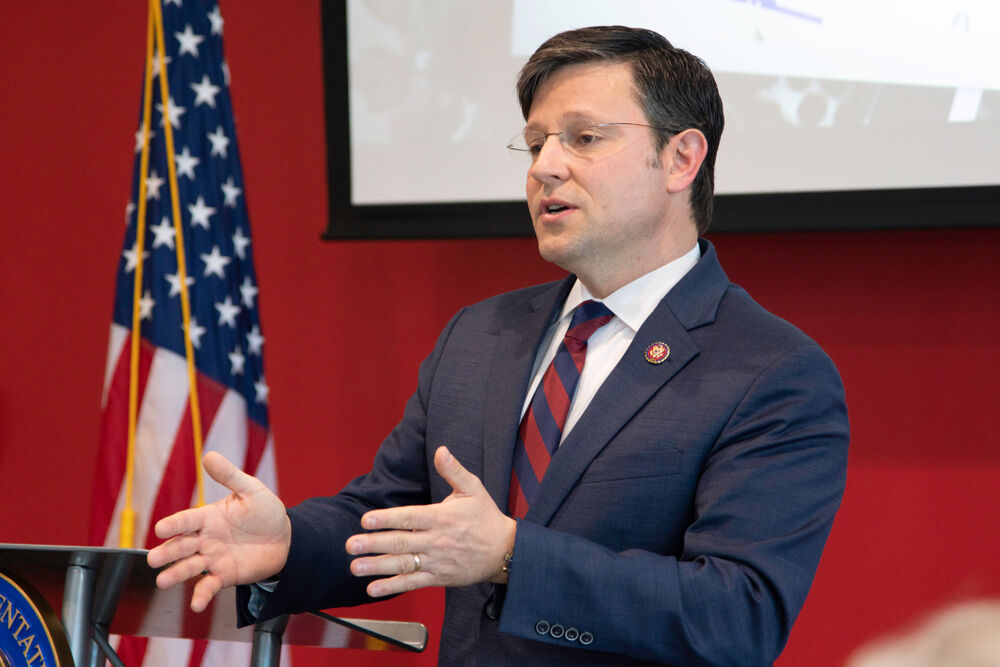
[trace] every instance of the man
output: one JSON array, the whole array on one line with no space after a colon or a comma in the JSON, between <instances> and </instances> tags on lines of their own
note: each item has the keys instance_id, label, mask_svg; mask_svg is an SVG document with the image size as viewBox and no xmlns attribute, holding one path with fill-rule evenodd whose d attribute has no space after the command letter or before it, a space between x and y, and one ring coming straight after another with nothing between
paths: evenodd
<instances>
[{"instance_id":1,"label":"man","mask_svg":"<svg viewBox=\"0 0 1000 667\"><path fill-rule=\"evenodd\" d=\"M522 70L517 90L527 127L509 146L528 155L527 198L542 257L572 273L566 280L498 296L458 312L421 368L418 387L401 421L380 447L371 471L331 498L313 499L286 511L279 499L217 455L206 455L205 469L234 492L225 501L165 518L155 529L168 542L149 553L150 566L174 563L157 578L164 587L203 572L191 604L198 611L224 586L277 580L238 589L246 622L309 609L349 605L426 586L447 586L440 664L582 664L765 665L776 658L804 601L843 491L848 431L843 392L835 367L817 345L794 327L765 311L725 277L710 243L697 240L710 221L714 161L724 118L714 78L701 61L649 31L604 26L563 33L542 44Z\"/></svg>"}]
</instances>

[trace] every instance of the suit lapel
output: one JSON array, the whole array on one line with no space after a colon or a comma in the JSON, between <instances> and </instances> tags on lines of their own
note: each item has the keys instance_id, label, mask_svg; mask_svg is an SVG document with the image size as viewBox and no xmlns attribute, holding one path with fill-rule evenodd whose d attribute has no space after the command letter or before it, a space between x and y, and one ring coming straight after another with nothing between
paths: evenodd
<instances>
[{"instance_id":1,"label":"suit lapel","mask_svg":"<svg viewBox=\"0 0 1000 667\"><path fill-rule=\"evenodd\" d=\"M548 523L591 462L620 430L649 400L656 392L700 352L688 331L713 321L720 301L729 283L717 260L713 246L702 240L702 257L697 265L668 293L642 326L622 358L606 379L581 417L556 451L525 518L543 525ZM645 361L645 349L654 342L666 342L671 349L668 358L659 365Z\"/></svg>"},{"instance_id":2,"label":"suit lapel","mask_svg":"<svg viewBox=\"0 0 1000 667\"><path fill-rule=\"evenodd\" d=\"M515 440L520 420L520 413L531 377L531 371L538 348L549 326L558 312L575 280L575 276L570 276L528 302L524 311L511 315L506 313L494 355L489 384L489 394L485 407L484 425L483 484L500 508L504 511L507 506Z\"/></svg>"},{"instance_id":3,"label":"suit lapel","mask_svg":"<svg viewBox=\"0 0 1000 667\"><path fill-rule=\"evenodd\" d=\"M642 326L622 358L602 385L579 420L560 445L553 458L525 518L543 525L548 522L591 462L620 430L667 381L697 355L698 349L685 329L662 303ZM670 347L670 354L664 363L652 364L646 361L644 355L646 347L653 342L666 342Z\"/></svg>"}]
</instances>

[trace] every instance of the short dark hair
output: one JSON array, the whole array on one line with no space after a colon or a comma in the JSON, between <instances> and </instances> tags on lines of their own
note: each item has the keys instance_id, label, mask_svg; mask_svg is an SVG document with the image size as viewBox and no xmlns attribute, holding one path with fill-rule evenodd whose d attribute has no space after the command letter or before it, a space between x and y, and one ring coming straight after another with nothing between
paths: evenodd
<instances>
[{"instance_id":1,"label":"short dark hair","mask_svg":"<svg viewBox=\"0 0 1000 667\"><path fill-rule=\"evenodd\" d=\"M654 31L620 26L595 26L563 32L551 37L536 50L519 73L517 93L523 115L527 120L536 90L556 71L570 65L593 62L624 63L630 65L640 104L649 123L658 127L656 148L657 154L673 135L690 128L699 129L707 139L707 154L692 185L690 196L692 213L699 234L705 234L712 218L715 160L724 124L723 107L715 79L705 62L686 51L673 47L668 40Z\"/></svg>"}]
</instances>

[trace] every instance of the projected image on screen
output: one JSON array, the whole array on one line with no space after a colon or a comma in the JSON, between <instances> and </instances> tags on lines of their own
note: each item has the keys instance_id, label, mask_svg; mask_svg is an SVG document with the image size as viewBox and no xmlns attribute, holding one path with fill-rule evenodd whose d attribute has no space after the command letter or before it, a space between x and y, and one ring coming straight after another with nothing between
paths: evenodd
<instances>
[{"instance_id":1,"label":"projected image on screen","mask_svg":"<svg viewBox=\"0 0 1000 667\"><path fill-rule=\"evenodd\" d=\"M550 35L569 28L610 23L649 27L704 59L715 73L725 102L727 124L717 165L718 193L789 192L1000 184L1000 25L1000 4L992 0L825 1L807 0L493 0L349 0L348 18L352 199L353 205L518 200L524 196L524 164L507 156L505 141L524 125L513 92L516 72L534 49Z\"/></svg>"}]
</instances>

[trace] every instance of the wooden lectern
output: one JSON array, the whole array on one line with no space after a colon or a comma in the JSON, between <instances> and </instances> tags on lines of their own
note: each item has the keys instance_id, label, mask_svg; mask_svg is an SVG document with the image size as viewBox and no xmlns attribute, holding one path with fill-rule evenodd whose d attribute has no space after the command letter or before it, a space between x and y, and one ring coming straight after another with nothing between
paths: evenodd
<instances>
[{"instance_id":1,"label":"wooden lectern","mask_svg":"<svg viewBox=\"0 0 1000 667\"><path fill-rule=\"evenodd\" d=\"M117 665L121 664L108 643L109 634L253 642L251 667L278 667L281 643L332 648L359 648L421 652L427 645L427 630L421 623L339 618L320 612L279 617L250 628L236 629L235 594L222 594L201 614L192 613L188 605L193 586L192 582L166 590L155 588L155 572L146 563L147 550L89 547L0 544L0 574L13 578L38 593L52 610L61 610L61 621L75 667L100 667L106 659ZM7 615L13 614L8 603Z\"/></svg>"}]
</instances>

